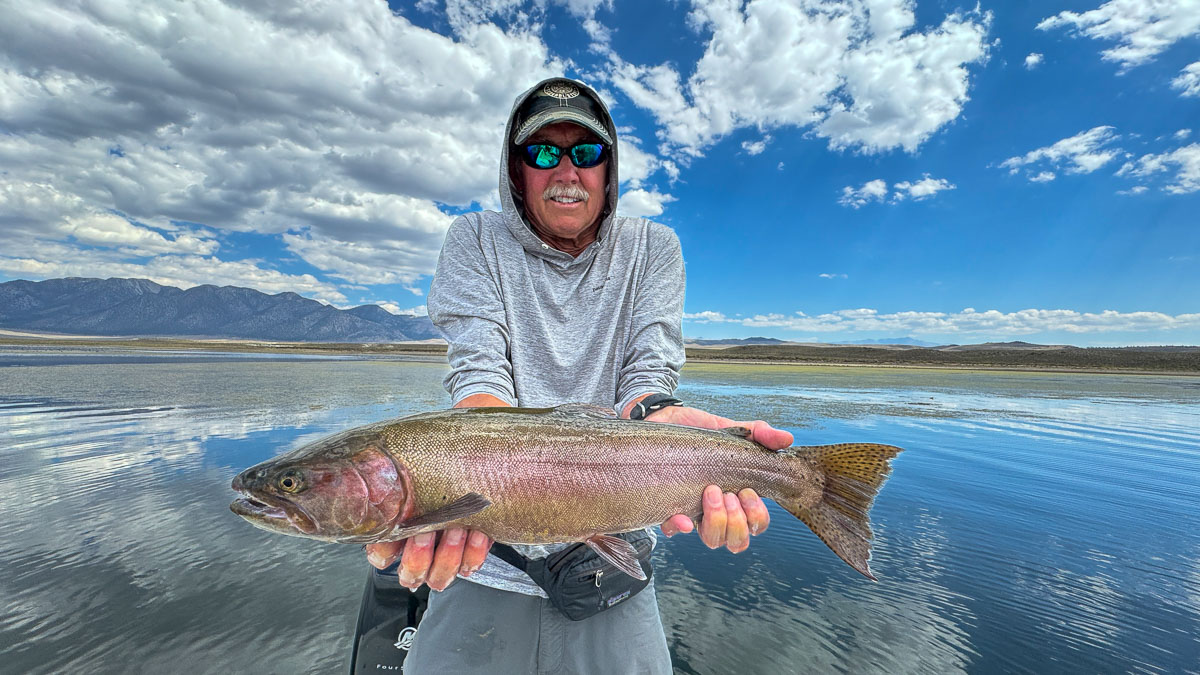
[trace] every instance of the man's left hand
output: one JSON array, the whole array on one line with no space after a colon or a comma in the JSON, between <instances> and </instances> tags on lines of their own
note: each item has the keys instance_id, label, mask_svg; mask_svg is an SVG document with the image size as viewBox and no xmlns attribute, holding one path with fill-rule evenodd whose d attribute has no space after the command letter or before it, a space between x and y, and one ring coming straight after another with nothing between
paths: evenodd
<instances>
[{"instance_id":1,"label":"man's left hand","mask_svg":"<svg viewBox=\"0 0 1200 675\"><path fill-rule=\"evenodd\" d=\"M739 553L749 546L749 537L763 532L769 525L769 514L761 498L750 488L743 489L737 495L721 492L719 486L709 484L703 494L703 513L699 533L703 542L711 548L727 547L732 553ZM792 433L774 428L762 421L738 422L693 408L678 406L671 406L655 411L645 418L649 421L668 423L712 429L742 426L751 430L751 439L770 449L784 449L793 443ZM695 528L692 519L682 514L677 514L661 525L661 529L666 536L670 537L677 533L689 533Z\"/></svg>"}]
</instances>

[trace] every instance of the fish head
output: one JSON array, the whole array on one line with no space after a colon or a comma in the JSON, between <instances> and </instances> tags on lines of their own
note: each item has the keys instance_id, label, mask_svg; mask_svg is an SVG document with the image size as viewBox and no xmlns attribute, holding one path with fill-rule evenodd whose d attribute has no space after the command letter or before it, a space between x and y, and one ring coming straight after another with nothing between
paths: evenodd
<instances>
[{"instance_id":1,"label":"fish head","mask_svg":"<svg viewBox=\"0 0 1200 675\"><path fill-rule=\"evenodd\" d=\"M366 543L382 540L412 510L411 487L407 472L377 443L342 437L305 447L247 469L233 479L232 488L243 496L231 503L231 510L257 527L274 532L328 541Z\"/></svg>"}]
</instances>

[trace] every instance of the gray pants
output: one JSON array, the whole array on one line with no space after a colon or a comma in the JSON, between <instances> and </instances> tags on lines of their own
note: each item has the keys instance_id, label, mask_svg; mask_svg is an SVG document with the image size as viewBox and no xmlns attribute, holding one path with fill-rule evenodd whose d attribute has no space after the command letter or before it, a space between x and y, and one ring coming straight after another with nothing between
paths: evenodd
<instances>
[{"instance_id":1,"label":"gray pants","mask_svg":"<svg viewBox=\"0 0 1200 675\"><path fill-rule=\"evenodd\" d=\"M443 592L430 593L429 604L403 668L405 675L480 673L504 675L544 674L569 675L628 673L670 674L672 669L653 584L622 604L582 621L569 621L544 598L499 590L459 579Z\"/></svg>"}]
</instances>

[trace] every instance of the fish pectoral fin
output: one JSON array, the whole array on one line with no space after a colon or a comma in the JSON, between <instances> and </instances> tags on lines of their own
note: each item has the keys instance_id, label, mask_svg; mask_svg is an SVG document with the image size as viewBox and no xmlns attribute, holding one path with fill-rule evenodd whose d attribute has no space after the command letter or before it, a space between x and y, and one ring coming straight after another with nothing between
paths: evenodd
<instances>
[{"instance_id":1,"label":"fish pectoral fin","mask_svg":"<svg viewBox=\"0 0 1200 675\"><path fill-rule=\"evenodd\" d=\"M646 576L639 562L637 551L629 542L614 536L602 534L596 534L584 542L602 558L627 574L639 580L646 580Z\"/></svg>"},{"instance_id":2,"label":"fish pectoral fin","mask_svg":"<svg viewBox=\"0 0 1200 675\"><path fill-rule=\"evenodd\" d=\"M490 500L476 492L471 492L443 506L418 516L401 524L404 531L420 529L452 522L473 515L482 511L491 505Z\"/></svg>"},{"instance_id":3,"label":"fish pectoral fin","mask_svg":"<svg viewBox=\"0 0 1200 675\"><path fill-rule=\"evenodd\" d=\"M552 414L558 416L581 417L601 419L617 418L616 412L612 408L586 403L566 403L554 407Z\"/></svg>"}]
</instances>

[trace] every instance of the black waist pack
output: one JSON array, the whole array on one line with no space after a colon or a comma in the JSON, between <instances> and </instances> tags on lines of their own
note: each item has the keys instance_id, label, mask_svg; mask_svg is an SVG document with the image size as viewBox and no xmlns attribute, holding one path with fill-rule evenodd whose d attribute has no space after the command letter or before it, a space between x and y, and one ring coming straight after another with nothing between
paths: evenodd
<instances>
[{"instance_id":1,"label":"black waist pack","mask_svg":"<svg viewBox=\"0 0 1200 675\"><path fill-rule=\"evenodd\" d=\"M570 620L579 621L611 608L635 595L649 585L653 575L653 569L649 559L654 539L647 530L614 535L630 543L638 553L638 560L647 578L643 581L634 578L600 557L585 544L580 543L540 559L528 559L508 545L498 543L492 546L491 552L524 572L547 593L552 604Z\"/></svg>"}]
</instances>

